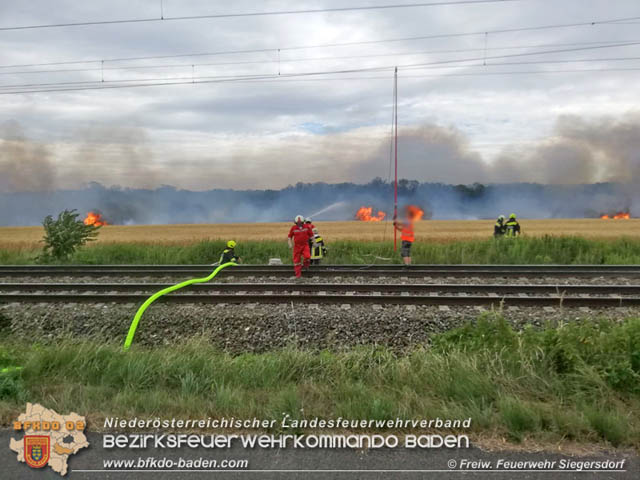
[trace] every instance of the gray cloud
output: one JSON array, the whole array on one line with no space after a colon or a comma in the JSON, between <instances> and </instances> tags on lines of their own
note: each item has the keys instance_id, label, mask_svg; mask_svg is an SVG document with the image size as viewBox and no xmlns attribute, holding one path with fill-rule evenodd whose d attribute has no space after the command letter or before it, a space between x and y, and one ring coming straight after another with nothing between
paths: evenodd
<instances>
[{"instance_id":1,"label":"gray cloud","mask_svg":"<svg viewBox=\"0 0 640 480\"><path fill-rule=\"evenodd\" d=\"M0 95L0 123L17 122L29 140L9 141L10 134L3 132L3 154L1 189L74 188L91 181L134 187L173 184L181 188L204 189L214 187L279 188L298 181L363 181L388 172L388 133L391 110L391 73L338 76L342 80L255 82L45 94ZM637 67L638 62L493 66L508 59L440 69L400 69L399 99L401 175L422 180L460 183L513 181L565 182L576 183L604 180L628 181L637 177L637 118L628 113L640 99L640 83L635 72L606 71L612 67ZM155 55L323 44L587 21L636 15L638 2L631 0L612 3L565 0L559 9L556 1L541 1L294 16L137 24L6 32L0 41L0 64ZM465 58L487 56L541 50L508 48L518 45L637 39L637 25L601 25L569 29L490 34L441 39L282 51L280 66L275 52L147 61L136 64L181 63L180 68L106 70L106 80L191 76L191 64L270 60L260 65L195 66L196 75L229 75L274 72L307 72L396 65ZM0 4L3 25L157 16L159 3L114 0L108 3L59 1L54 12L45 0ZM256 2L241 0L222 7L203 0L184 2L164 1L167 15L185 15L227 11L275 10L298 5L287 1ZM86 81L100 79L100 71L0 75L0 85L31 82ZM638 46L527 57L519 60L590 59L637 55ZM294 62L289 59L467 49L480 51ZM547 73L564 68L601 68L595 73ZM518 75L445 76L455 74L506 72L538 72ZM316 7L344 5L340 0L317 0ZM106 62L107 67L135 65L131 62ZM31 159L13 165L15 158Z\"/></svg>"}]
</instances>

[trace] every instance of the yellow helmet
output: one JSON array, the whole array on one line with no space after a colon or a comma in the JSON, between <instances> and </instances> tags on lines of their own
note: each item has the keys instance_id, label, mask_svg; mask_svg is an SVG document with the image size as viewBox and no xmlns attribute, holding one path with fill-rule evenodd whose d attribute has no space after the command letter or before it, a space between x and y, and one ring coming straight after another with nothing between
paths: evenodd
<instances>
[{"instance_id":1,"label":"yellow helmet","mask_svg":"<svg viewBox=\"0 0 640 480\"><path fill-rule=\"evenodd\" d=\"M232 240L229 240L227 243L227 247L232 249L235 248L236 244L236 242Z\"/></svg>"},{"instance_id":2,"label":"yellow helmet","mask_svg":"<svg viewBox=\"0 0 640 480\"><path fill-rule=\"evenodd\" d=\"M509 217L510 219L514 219L516 218L516 214L515 213L511 213Z\"/></svg>"}]
</instances>

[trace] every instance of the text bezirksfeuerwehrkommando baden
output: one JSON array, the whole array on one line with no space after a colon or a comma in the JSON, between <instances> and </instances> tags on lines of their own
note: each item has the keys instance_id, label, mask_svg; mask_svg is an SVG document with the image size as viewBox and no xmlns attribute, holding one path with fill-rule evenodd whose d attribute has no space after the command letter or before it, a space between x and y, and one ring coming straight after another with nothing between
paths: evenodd
<instances>
[{"instance_id":1,"label":"text bezirksfeuerwehrkommando baden","mask_svg":"<svg viewBox=\"0 0 640 480\"><path fill-rule=\"evenodd\" d=\"M470 442L467 435L404 435L400 437L396 435L366 434L351 434L293 435L289 434L275 435L251 435L221 434L215 435L181 434L157 434L132 433L128 434L104 434L102 445L104 449L174 449L189 448L230 449L235 444L239 443L243 448L282 449L288 448L301 449L333 449L348 448L355 449L394 448L400 447L414 449L427 449L446 448L451 449L470 448Z\"/></svg>"}]
</instances>

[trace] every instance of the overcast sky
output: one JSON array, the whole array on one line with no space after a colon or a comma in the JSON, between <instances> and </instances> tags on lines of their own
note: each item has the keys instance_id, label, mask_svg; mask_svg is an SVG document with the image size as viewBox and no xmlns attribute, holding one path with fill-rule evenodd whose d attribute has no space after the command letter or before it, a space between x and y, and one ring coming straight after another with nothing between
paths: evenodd
<instances>
[{"instance_id":1,"label":"overcast sky","mask_svg":"<svg viewBox=\"0 0 640 480\"><path fill-rule=\"evenodd\" d=\"M640 56L640 45L501 58L497 56L608 45L615 42L640 41L640 20L600 25L330 47L290 49L297 47L585 22L640 16L638 0L522 0L502 3L157 22L7 31L0 31L0 62L2 66L85 60L94 63L0 68L0 93L17 90L13 85L92 81L148 80L185 79L223 76L288 74L399 66L400 176L426 181L465 183L476 181L525 180L549 182L556 180L555 165L563 180L594 181L622 178L594 165L598 158L618 155L610 147L594 149L594 140L575 146L593 132L634 132L624 138L637 143L640 60L613 60ZM151 187L166 183L187 189L232 188L278 188L300 181L367 181L377 175L387 178L392 100L392 70L254 81L62 92L23 93L0 96L0 190L80 187L91 180L108 185ZM160 0L96 0L92 2L34 0L0 3L0 27L82 21L157 17L160 13ZM234 1L163 0L165 17L226 13L409 3L405 0ZM265 52L114 62L108 59L261 49ZM638 161L634 148L625 148L626 159L604 158L603 165ZM411 68L407 65L477 58L464 63ZM543 171L534 166L542 147L545 158ZM510 168L519 157L528 159L527 168ZM581 169L585 161L580 151L589 157L589 170ZM611 144L609 138L598 138L599 146ZM522 63L577 60L572 63Z\"/></svg>"}]
</instances>

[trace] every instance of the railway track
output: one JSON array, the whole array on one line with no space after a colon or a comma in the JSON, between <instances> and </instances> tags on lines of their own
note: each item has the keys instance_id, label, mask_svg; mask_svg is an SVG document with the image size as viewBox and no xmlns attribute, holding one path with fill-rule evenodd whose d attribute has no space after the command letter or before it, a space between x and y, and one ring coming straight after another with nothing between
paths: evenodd
<instances>
[{"instance_id":1,"label":"railway track","mask_svg":"<svg viewBox=\"0 0 640 480\"><path fill-rule=\"evenodd\" d=\"M223 270L219 275L226 281L192 285L186 289L162 297L158 300L166 303L259 304L304 303L321 304L463 305L487 306L500 304L514 306L619 307L640 306L640 285L584 285L464 283L457 284L433 283L433 278L541 278L545 277L606 278L640 278L640 265L603 266L598 265L457 265L367 265L330 265L312 266L305 276L337 278L365 277L375 282L375 278L424 278L429 283L361 283L321 282L304 283L276 282L278 278L293 276L291 266L244 265ZM67 282L63 283L41 282L36 283L7 281L12 278L53 277L170 277L183 278L204 276L211 272L212 265L86 265L30 266L0 266L0 303L142 303L151 294L174 283ZM236 278L269 278L270 282L228 283Z\"/></svg>"},{"instance_id":2,"label":"railway track","mask_svg":"<svg viewBox=\"0 0 640 480\"><path fill-rule=\"evenodd\" d=\"M574 285L444 284L306 283L208 283L193 285L186 289L162 297L158 300L165 303L262 304L302 303L313 304L364 304L423 305L467 305L484 306L497 305L520 306L609 307L621 307L640 306L640 285ZM142 303L152 293L171 285L167 283L0 283L0 303Z\"/></svg>"},{"instance_id":3,"label":"railway track","mask_svg":"<svg viewBox=\"0 0 640 480\"><path fill-rule=\"evenodd\" d=\"M432 278L447 277L585 277L618 276L632 278L640 278L640 265L473 265L456 264L458 265L414 265L407 267L400 265L328 265L312 266L306 276L327 277L343 276L350 277L401 277L414 278L427 277ZM208 275L214 267L210 265L86 265L30 266L0 266L0 280L4 277L50 277L54 276L117 277L133 277L137 276L150 277L169 276L194 277ZM243 265L222 270L219 274L220 278L273 277L292 277L292 267L288 265L273 266Z\"/></svg>"}]
</instances>

